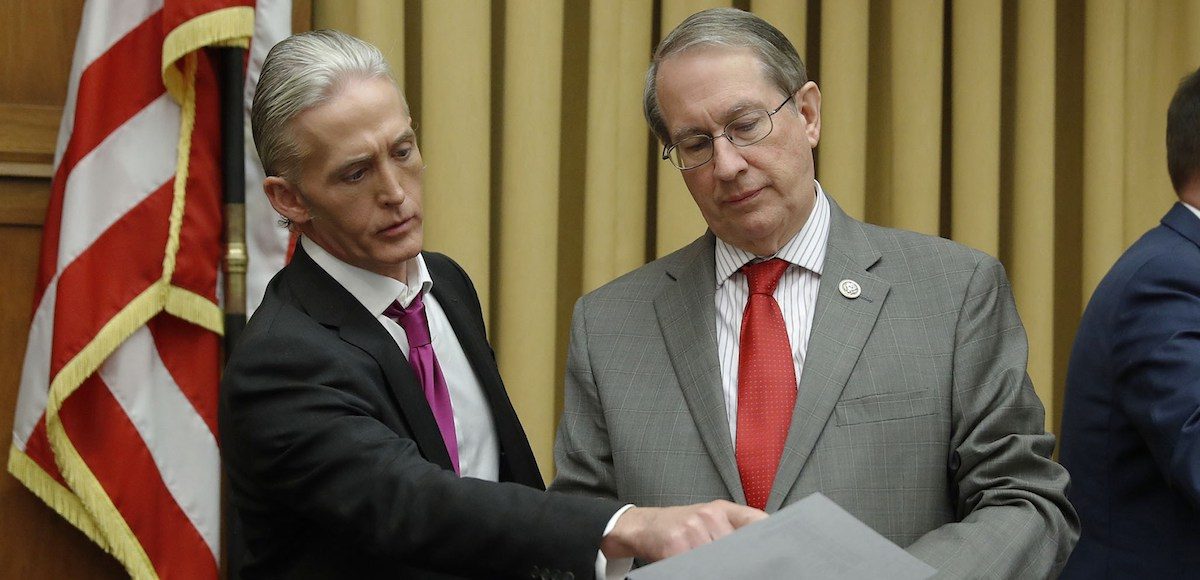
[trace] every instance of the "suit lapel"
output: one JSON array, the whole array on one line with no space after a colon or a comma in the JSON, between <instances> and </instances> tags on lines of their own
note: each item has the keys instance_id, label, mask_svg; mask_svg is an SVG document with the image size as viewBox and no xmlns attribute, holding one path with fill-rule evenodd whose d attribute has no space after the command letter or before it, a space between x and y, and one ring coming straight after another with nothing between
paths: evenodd
<instances>
[{"instance_id":1,"label":"suit lapel","mask_svg":"<svg viewBox=\"0 0 1200 580\"><path fill-rule=\"evenodd\" d=\"M828 246L818 291L813 325L808 344L793 417L775 481L766 505L768 511L778 509L793 486L825 427L872 330L890 289L890 283L868 271L882 256L870 243L863 231L863 224L848 216L829 198L831 216ZM840 281L849 279L861 286L861 295L854 299L844 297L839 289Z\"/></svg>"},{"instance_id":2,"label":"suit lapel","mask_svg":"<svg viewBox=\"0 0 1200 580\"><path fill-rule=\"evenodd\" d=\"M654 300L655 310L670 360L699 434L719 474L734 500L744 503L745 499L738 472L728 426L717 350L715 320L715 293L714 236L709 232L680 252L680 258L666 272L673 280Z\"/></svg>"},{"instance_id":3,"label":"suit lapel","mask_svg":"<svg viewBox=\"0 0 1200 580\"><path fill-rule=\"evenodd\" d=\"M482 321L479 317L477 307L473 310L474 299L468 303L467 296L473 297L475 292L466 286L464 275L451 264L448 259L438 254L425 253L426 263L434 282L432 291L442 308L461 345L466 356L482 387L492 413L501 454L501 480L508 480L539 488L545 487L531 449L518 417L504 388L492 350L487 340Z\"/></svg>"},{"instance_id":4,"label":"suit lapel","mask_svg":"<svg viewBox=\"0 0 1200 580\"><path fill-rule=\"evenodd\" d=\"M435 419L428 405L419 381L392 338L373 316L346 290L322 269L297 245L292 261L287 268L293 281L289 285L304 311L324 326L337 329L341 339L368 353L377 363L383 372L388 388L408 426L412 437L425 458L449 470L453 468Z\"/></svg>"}]
</instances>

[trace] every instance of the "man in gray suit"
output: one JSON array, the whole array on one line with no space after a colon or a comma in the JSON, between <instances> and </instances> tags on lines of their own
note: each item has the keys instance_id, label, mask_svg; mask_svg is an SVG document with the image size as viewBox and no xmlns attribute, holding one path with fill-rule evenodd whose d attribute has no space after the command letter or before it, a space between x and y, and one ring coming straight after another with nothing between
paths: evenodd
<instances>
[{"instance_id":1,"label":"man in gray suit","mask_svg":"<svg viewBox=\"0 0 1200 580\"><path fill-rule=\"evenodd\" d=\"M1028 578L1052 576L1063 565L1079 534L1078 517L1064 496L1068 473L1050 458L1055 438L1044 431L1044 410L1026 375L1027 343L1004 270L996 259L943 239L865 224L848 217L814 180L812 151L820 137L820 95L790 42L768 23L744 11L718 8L691 16L660 43L646 78L645 114L664 147L663 157L678 167L710 230L696 241L581 298L575 308L567 371L565 407L556 446L558 474L552 489L615 498L640 505L676 505L723 498L772 511L819 491L947 577Z\"/></svg>"}]
</instances>

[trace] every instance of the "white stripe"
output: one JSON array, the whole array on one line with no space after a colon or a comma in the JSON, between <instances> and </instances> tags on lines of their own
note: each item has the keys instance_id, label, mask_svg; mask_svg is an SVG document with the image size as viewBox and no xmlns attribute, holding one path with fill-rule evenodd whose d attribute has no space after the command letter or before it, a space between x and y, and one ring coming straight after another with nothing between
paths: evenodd
<instances>
[{"instance_id":1,"label":"white stripe","mask_svg":"<svg viewBox=\"0 0 1200 580\"><path fill-rule=\"evenodd\" d=\"M98 237L114 223L174 176L179 133L180 108L170 97L165 93L108 136L99 146L81 160L68 177L64 194L62 224L60 229L57 268L59 272L95 242Z\"/></svg>"},{"instance_id":2,"label":"white stripe","mask_svg":"<svg viewBox=\"0 0 1200 580\"><path fill-rule=\"evenodd\" d=\"M146 327L142 327L120 346L100 369L100 375L143 439L171 495L203 538L216 559L219 553L219 521L220 459L214 435L178 386L160 358L151 333Z\"/></svg>"},{"instance_id":3,"label":"white stripe","mask_svg":"<svg viewBox=\"0 0 1200 580\"><path fill-rule=\"evenodd\" d=\"M247 315L251 315L260 303L268 282L285 263L289 236L287 230L277 225L278 215L271 206L262 188L265 176L252 139L249 113L253 93L263 61L270 48L291 34L292 0L258 0L256 7L255 31L251 46L245 91L245 198L247 249L249 262L247 274Z\"/></svg>"},{"instance_id":4,"label":"white stripe","mask_svg":"<svg viewBox=\"0 0 1200 580\"><path fill-rule=\"evenodd\" d=\"M162 8L163 0L88 0L84 7L69 78L67 95L58 135L54 165L57 170L72 132L75 115L78 88L83 71L121 39L153 14ZM161 52L150 56L161 58Z\"/></svg>"},{"instance_id":5,"label":"white stripe","mask_svg":"<svg viewBox=\"0 0 1200 580\"><path fill-rule=\"evenodd\" d=\"M50 362L52 345L54 313L58 278L56 275L48 286L34 315L30 331L22 369L22 375L14 420L13 437L15 446L25 452L28 440L43 414L48 400Z\"/></svg>"}]
</instances>

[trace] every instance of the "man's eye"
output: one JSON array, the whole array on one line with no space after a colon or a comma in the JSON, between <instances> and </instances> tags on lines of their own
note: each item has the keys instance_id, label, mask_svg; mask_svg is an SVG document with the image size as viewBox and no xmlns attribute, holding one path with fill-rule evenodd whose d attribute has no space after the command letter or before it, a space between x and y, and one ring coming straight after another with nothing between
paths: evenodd
<instances>
[{"instance_id":1,"label":"man's eye","mask_svg":"<svg viewBox=\"0 0 1200 580\"><path fill-rule=\"evenodd\" d=\"M704 151L709 145L709 141L704 139L699 139L687 142L681 145L681 148L688 153L698 153Z\"/></svg>"},{"instance_id":2,"label":"man's eye","mask_svg":"<svg viewBox=\"0 0 1200 580\"><path fill-rule=\"evenodd\" d=\"M363 169L358 169L348 174L344 178L344 180L351 183L357 182L363 179L366 173L366 168L361 168Z\"/></svg>"},{"instance_id":3,"label":"man's eye","mask_svg":"<svg viewBox=\"0 0 1200 580\"><path fill-rule=\"evenodd\" d=\"M411 156L413 147L403 147L397 149L394 153L395 157L402 160L407 159Z\"/></svg>"},{"instance_id":4,"label":"man's eye","mask_svg":"<svg viewBox=\"0 0 1200 580\"><path fill-rule=\"evenodd\" d=\"M760 119L756 118L745 120L738 120L731 128L732 132L737 133L751 133L755 131L759 125Z\"/></svg>"}]
</instances>

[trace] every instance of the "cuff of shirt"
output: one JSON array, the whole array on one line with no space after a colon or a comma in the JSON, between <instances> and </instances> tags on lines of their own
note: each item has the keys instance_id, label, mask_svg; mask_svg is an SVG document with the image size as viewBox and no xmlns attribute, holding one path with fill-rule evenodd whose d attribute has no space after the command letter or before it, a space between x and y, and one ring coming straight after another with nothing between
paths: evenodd
<instances>
[{"instance_id":1,"label":"cuff of shirt","mask_svg":"<svg viewBox=\"0 0 1200 580\"><path fill-rule=\"evenodd\" d=\"M598 550L595 569L597 580L622 580L632 570L633 558L619 558L609 561L604 555L602 551ZM625 512L634 507L632 503L621 508L611 517L603 531L602 538L607 536L613 529L617 521Z\"/></svg>"}]
</instances>

